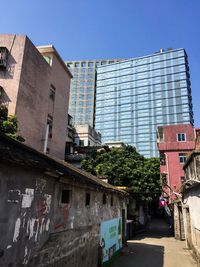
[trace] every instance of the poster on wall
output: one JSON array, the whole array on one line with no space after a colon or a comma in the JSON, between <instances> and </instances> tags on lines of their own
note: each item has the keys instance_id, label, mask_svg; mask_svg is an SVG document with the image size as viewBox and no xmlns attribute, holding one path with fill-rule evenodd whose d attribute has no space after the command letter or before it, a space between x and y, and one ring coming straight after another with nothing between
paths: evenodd
<instances>
[{"instance_id":1,"label":"poster on wall","mask_svg":"<svg viewBox=\"0 0 200 267\"><path fill-rule=\"evenodd\" d=\"M102 222L101 225L101 235L100 244L102 248L102 254L103 262L109 261L111 259L115 252L122 248L122 218L117 218L111 220Z\"/></svg>"}]
</instances>

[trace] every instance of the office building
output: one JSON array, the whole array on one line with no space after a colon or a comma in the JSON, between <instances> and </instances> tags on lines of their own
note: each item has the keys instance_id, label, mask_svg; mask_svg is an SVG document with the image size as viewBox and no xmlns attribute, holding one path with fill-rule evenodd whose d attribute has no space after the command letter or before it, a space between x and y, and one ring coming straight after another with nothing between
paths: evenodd
<instances>
[{"instance_id":1,"label":"office building","mask_svg":"<svg viewBox=\"0 0 200 267\"><path fill-rule=\"evenodd\" d=\"M42 152L47 153L60 159L64 159L65 151L65 145L67 133L68 107L71 74L64 62L59 55L55 48L51 45L35 47L27 36L10 34L0 36L0 86L1 90L0 97L0 104L7 106L9 115L16 115L18 120L19 134L25 138L25 143L30 146Z\"/></svg>"},{"instance_id":2,"label":"office building","mask_svg":"<svg viewBox=\"0 0 200 267\"><path fill-rule=\"evenodd\" d=\"M151 55L122 61L98 67L97 72L95 128L102 133L102 143L110 141L120 141L135 146L140 153L147 157L153 157L158 155L156 140L156 128L160 125L183 124L193 124L193 116L189 69L188 64L187 55L184 49L168 49L164 52L162 49L158 52Z\"/></svg>"},{"instance_id":3,"label":"office building","mask_svg":"<svg viewBox=\"0 0 200 267\"><path fill-rule=\"evenodd\" d=\"M69 113L72 115L75 125L85 125L87 124L94 128L94 118L95 104L96 82L96 67L99 66L110 64L114 62L119 61L117 58L113 60L92 60L74 61L66 62L66 64L69 68L74 78L71 81L70 92L69 109Z\"/></svg>"}]
</instances>

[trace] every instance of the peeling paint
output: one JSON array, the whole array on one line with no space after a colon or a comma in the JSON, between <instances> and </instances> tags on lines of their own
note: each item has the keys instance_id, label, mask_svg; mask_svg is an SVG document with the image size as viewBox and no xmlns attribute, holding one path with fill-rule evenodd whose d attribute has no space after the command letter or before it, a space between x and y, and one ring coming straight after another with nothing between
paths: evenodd
<instances>
[{"instance_id":1,"label":"peeling paint","mask_svg":"<svg viewBox=\"0 0 200 267\"><path fill-rule=\"evenodd\" d=\"M29 252L27 247L25 247L24 257L23 264L27 265L25 264L27 264L29 260L30 252Z\"/></svg>"},{"instance_id":2,"label":"peeling paint","mask_svg":"<svg viewBox=\"0 0 200 267\"><path fill-rule=\"evenodd\" d=\"M42 218L41 224L40 227L40 234L42 234L43 230L44 226L43 228L44 224L45 218Z\"/></svg>"},{"instance_id":3,"label":"peeling paint","mask_svg":"<svg viewBox=\"0 0 200 267\"><path fill-rule=\"evenodd\" d=\"M36 189L35 190L40 193L44 193L43 192L46 186L46 180L42 179L37 179L36 182Z\"/></svg>"},{"instance_id":4,"label":"peeling paint","mask_svg":"<svg viewBox=\"0 0 200 267\"><path fill-rule=\"evenodd\" d=\"M6 249L9 249L13 246L10 245L8 245Z\"/></svg>"},{"instance_id":5,"label":"peeling paint","mask_svg":"<svg viewBox=\"0 0 200 267\"><path fill-rule=\"evenodd\" d=\"M44 195L46 202L46 213L49 213L50 212L51 202L51 195L46 194Z\"/></svg>"},{"instance_id":6,"label":"peeling paint","mask_svg":"<svg viewBox=\"0 0 200 267\"><path fill-rule=\"evenodd\" d=\"M29 227L29 240L33 237L34 233L34 227L36 219L32 218L33 219L30 219L28 223Z\"/></svg>"},{"instance_id":7,"label":"peeling paint","mask_svg":"<svg viewBox=\"0 0 200 267\"><path fill-rule=\"evenodd\" d=\"M14 236L13 237L13 242L17 242L18 237L19 235L21 222L20 218L18 218L15 224Z\"/></svg>"},{"instance_id":8,"label":"peeling paint","mask_svg":"<svg viewBox=\"0 0 200 267\"><path fill-rule=\"evenodd\" d=\"M46 229L44 230L49 231L50 221L50 219L48 219L46 225Z\"/></svg>"},{"instance_id":9,"label":"peeling paint","mask_svg":"<svg viewBox=\"0 0 200 267\"><path fill-rule=\"evenodd\" d=\"M23 194L22 204L22 208L27 208L31 207L32 202L34 198L34 189L28 188L25 189L25 194Z\"/></svg>"}]
</instances>

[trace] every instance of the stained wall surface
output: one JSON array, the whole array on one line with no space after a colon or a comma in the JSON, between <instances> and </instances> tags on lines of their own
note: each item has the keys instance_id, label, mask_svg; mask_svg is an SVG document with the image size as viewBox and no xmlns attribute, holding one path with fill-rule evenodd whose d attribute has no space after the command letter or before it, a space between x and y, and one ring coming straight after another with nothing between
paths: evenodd
<instances>
[{"instance_id":1,"label":"stained wall surface","mask_svg":"<svg viewBox=\"0 0 200 267\"><path fill-rule=\"evenodd\" d=\"M64 159L65 145L67 129L68 104L71 75L62 61L58 59L58 54L52 46L47 46L51 60L50 64L44 59L43 55L26 36L20 35L0 35L0 46L8 48L8 57L6 69L0 71L0 84L3 88L3 94L1 102L8 107L9 114L16 114L18 120L19 134L25 138L27 144L40 151L45 152L45 141L47 145L47 152L57 158ZM47 127L49 116L52 121L51 133L47 134ZM55 88L55 96L50 98L51 87Z\"/></svg>"},{"instance_id":2,"label":"stained wall surface","mask_svg":"<svg viewBox=\"0 0 200 267\"><path fill-rule=\"evenodd\" d=\"M94 188L91 184L80 184L73 176L53 177L35 168L23 166L16 163L8 163L3 160L0 163L0 233L1 237L0 242L0 266L60 266L67 264L68 267L93 267L97 267L98 258L101 257L100 249L100 229L103 222L122 217L122 211L126 209L126 198L113 190L109 192L106 188L99 187Z\"/></svg>"}]
</instances>

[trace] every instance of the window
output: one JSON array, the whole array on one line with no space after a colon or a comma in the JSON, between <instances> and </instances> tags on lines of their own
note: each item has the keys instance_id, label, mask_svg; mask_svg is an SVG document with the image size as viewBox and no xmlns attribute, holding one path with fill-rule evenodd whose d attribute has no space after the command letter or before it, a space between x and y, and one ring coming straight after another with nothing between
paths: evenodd
<instances>
[{"instance_id":1,"label":"window","mask_svg":"<svg viewBox=\"0 0 200 267\"><path fill-rule=\"evenodd\" d=\"M56 89L51 83L49 96L52 101L56 100L55 99L55 93Z\"/></svg>"},{"instance_id":2,"label":"window","mask_svg":"<svg viewBox=\"0 0 200 267\"><path fill-rule=\"evenodd\" d=\"M162 127L158 127L157 130L157 136L158 142L163 142L164 140L163 128Z\"/></svg>"},{"instance_id":3,"label":"window","mask_svg":"<svg viewBox=\"0 0 200 267\"><path fill-rule=\"evenodd\" d=\"M113 206L113 196L111 196L111 200L110 205Z\"/></svg>"},{"instance_id":4,"label":"window","mask_svg":"<svg viewBox=\"0 0 200 267\"><path fill-rule=\"evenodd\" d=\"M166 165L166 157L165 153L160 153L160 164L162 165Z\"/></svg>"},{"instance_id":5,"label":"window","mask_svg":"<svg viewBox=\"0 0 200 267\"><path fill-rule=\"evenodd\" d=\"M90 204L90 193L86 193L85 206L89 206Z\"/></svg>"},{"instance_id":6,"label":"window","mask_svg":"<svg viewBox=\"0 0 200 267\"><path fill-rule=\"evenodd\" d=\"M181 142L186 141L186 134L184 133L178 133L177 136L177 141Z\"/></svg>"},{"instance_id":7,"label":"window","mask_svg":"<svg viewBox=\"0 0 200 267\"><path fill-rule=\"evenodd\" d=\"M183 153L179 153L179 159L180 163L185 163L187 159L187 154Z\"/></svg>"},{"instance_id":8,"label":"window","mask_svg":"<svg viewBox=\"0 0 200 267\"><path fill-rule=\"evenodd\" d=\"M43 56L47 63L51 66L52 66L52 56L50 55L45 55L47 56Z\"/></svg>"},{"instance_id":9,"label":"window","mask_svg":"<svg viewBox=\"0 0 200 267\"><path fill-rule=\"evenodd\" d=\"M103 198L102 201L105 206L106 203L106 194L103 194Z\"/></svg>"},{"instance_id":10,"label":"window","mask_svg":"<svg viewBox=\"0 0 200 267\"><path fill-rule=\"evenodd\" d=\"M70 198L71 192L72 191L68 190L64 189L66 190L62 190L61 199L61 203L64 204L70 203Z\"/></svg>"},{"instance_id":11,"label":"window","mask_svg":"<svg viewBox=\"0 0 200 267\"><path fill-rule=\"evenodd\" d=\"M48 114L47 122L48 132L48 137L51 138L52 138L52 134L53 122L53 117L52 116Z\"/></svg>"},{"instance_id":12,"label":"window","mask_svg":"<svg viewBox=\"0 0 200 267\"><path fill-rule=\"evenodd\" d=\"M84 140L79 140L79 146L83 147L84 145Z\"/></svg>"}]
</instances>

